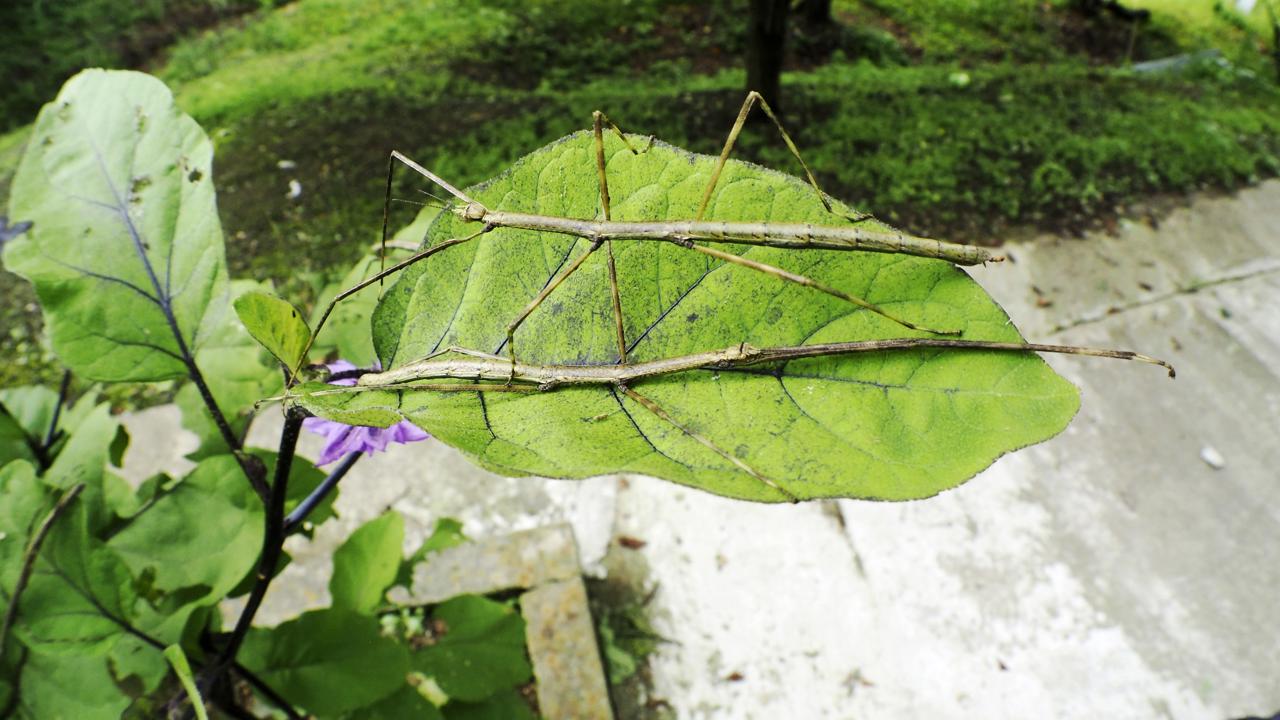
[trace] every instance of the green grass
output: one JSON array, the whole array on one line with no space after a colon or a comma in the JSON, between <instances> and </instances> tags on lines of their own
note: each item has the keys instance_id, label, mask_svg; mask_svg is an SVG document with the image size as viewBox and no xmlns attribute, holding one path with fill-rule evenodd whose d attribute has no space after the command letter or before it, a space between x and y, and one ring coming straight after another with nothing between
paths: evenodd
<instances>
[{"instance_id":1,"label":"green grass","mask_svg":"<svg viewBox=\"0 0 1280 720\"><path fill-rule=\"evenodd\" d=\"M152 65L217 143L215 175L233 275L273 279L285 294L305 304L377 238L387 152L402 149L459 186L484 180L548 141L589 125L591 110L604 109L628 131L650 133L700 152L717 152L742 96L744 77L739 65L744 17L731 2L488 0L302 0L189 36L167 48ZM1012 225L1076 229L1121 205L1153 193L1236 187L1280 172L1279 93L1265 54L1270 38L1261 6L1247 20L1204 3L1134 0L1129 5L1151 7L1154 16L1128 49L1129 27L1083 20L1063 10L1067 0L929 0L904 4L884 0L837 0L834 11L842 25L833 40L796 35L796 70L785 76L784 119L828 190L915 232L987 242ZM0 272L0 319L10 332L0 345L13 360L0 373L0 385L57 375L40 346L26 285ZM1134 75L1124 64L1208 46L1220 49L1232 65L1203 64L1176 75ZM773 133L751 127L742 139L740 156L787 170L794 163ZM0 192L5 192L26 134L21 130L0 136ZM420 180L403 173L394 188L398 198L419 199ZM302 197L285 199L290 179L302 183ZM415 208L399 204L396 219L405 223Z\"/></svg>"}]
</instances>

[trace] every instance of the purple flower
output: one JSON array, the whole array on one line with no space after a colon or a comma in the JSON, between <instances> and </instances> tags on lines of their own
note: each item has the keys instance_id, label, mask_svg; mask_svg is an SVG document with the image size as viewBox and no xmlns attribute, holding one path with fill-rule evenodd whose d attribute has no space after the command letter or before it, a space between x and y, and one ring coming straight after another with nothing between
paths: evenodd
<instances>
[{"instance_id":1,"label":"purple flower","mask_svg":"<svg viewBox=\"0 0 1280 720\"><path fill-rule=\"evenodd\" d=\"M315 465L322 466L353 452L362 452L369 454L386 449L391 442L406 443L427 439L430 435L406 420L384 429L350 425L311 416L303 421L304 429L324 436L328 439ZM357 369L354 365L341 359L326 365L333 374ZM331 382L330 384L348 386L356 384L354 377Z\"/></svg>"}]
</instances>

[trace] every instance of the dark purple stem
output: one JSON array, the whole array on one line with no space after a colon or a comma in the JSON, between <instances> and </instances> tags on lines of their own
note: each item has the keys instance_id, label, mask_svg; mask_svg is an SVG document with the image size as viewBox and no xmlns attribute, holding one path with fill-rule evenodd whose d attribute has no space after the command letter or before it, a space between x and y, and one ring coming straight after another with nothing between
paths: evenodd
<instances>
[{"instance_id":1,"label":"dark purple stem","mask_svg":"<svg viewBox=\"0 0 1280 720\"><path fill-rule=\"evenodd\" d=\"M273 578L280 558L285 537L284 528L284 509L289 475L304 416L304 412L294 407L286 413L266 513L263 546L258 565L256 582L251 590L243 610L225 646L217 658L201 676L202 694L231 666L249 630Z\"/></svg>"},{"instance_id":2,"label":"dark purple stem","mask_svg":"<svg viewBox=\"0 0 1280 720\"><path fill-rule=\"evenodd\" d=\"M71 370L65 370L61 381L57 404L55 406L51 420L46 435L42 444L44 451L49 451L58 439L60 435L57 430L62 408L67 401L71 377Z\"/></svg>"},{"instance_id":3,"label":"dark purple stem","mask_svg":"<svg viewBox=\"0 0 1280 720\"><path fill-rule=\"evenodd\" d=\"M314 490L284 519L284 534L288 536L300 530L304 521L325 498L335 489L340 481L363 454L359 452L348 453L318 487Z\"/></svg>"}]
</instances>

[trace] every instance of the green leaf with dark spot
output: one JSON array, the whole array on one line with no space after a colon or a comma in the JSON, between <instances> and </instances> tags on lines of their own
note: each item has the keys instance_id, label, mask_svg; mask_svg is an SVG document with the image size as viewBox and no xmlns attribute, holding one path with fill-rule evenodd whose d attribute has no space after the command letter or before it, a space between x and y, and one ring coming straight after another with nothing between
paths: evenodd
<instances>
[{"instance_id":1,"label":"green leaf with dark spot","mask_svg":"<svg viewBox=\"0 0 1280 720\"><path fill-rule=\"evenodd\" d=\"M298 367L304 350L310 337L310 330L298 310L286 301L268 293L254 291L245 293L236 298L234 305L236 313L246 330L281 363L290 369Z\"/></svg>"},{"instance_id":2,"label":"green leaf with dark spot","mask_svg":"<svg viewBox=\"0 0 1280 720\"><path fill-rule=\"evenodd\" d=\"M118 554L135 575L152 572L156 589L169 592L188 587L202 587L211 601L216 601L233 588L253 567L262 544L263 514L261 501L248 484L233 456L218 456L203 461L184 479L139 514L109 541L108 546Z\"/></svg>"},{"instance_id":3,"label":"green leaf with dark spot","mask_svg":"<svg viewBox=\"0 0 1280 720\"><path fill-rule=\"evenodd\" d=\"M434 679L449 697L464 701L481 701L497 693L528 681L532 674L525 647L525 622L518 612L509 606L480 596L468 595L451 599L437 606L432 614L434 620L443 622L447 630L434 644L423 648L414 653L412 660L415 669Z\"/></svg>"},{"instance_id":4,"label":"green leaf with dark spot","mask_svg":"<svg viewBox=\"0 0 1280 720\"><path fill-rule=\"evenodd\" d=\"M333 553L333 573L329 585L332 607L369 615L384 602L384 593L394 580L402 559L402 547L404 539L404 520L399 513L392 511L362 525Z\"/></svg>"},{"instance_id":5,"label":"green leaf with dark spot","mask_svg":"<svg viewBox=\"0 0 1280 720\"><path fill-rule=\"evenodd\" d=\"M444 706L443 711L446 720L535 720L536 717L523 697L515 689L507 689L479 702L451 702Z\"/></svg>"},{"instance_id":6,"label":"green leaf with dark spot","mask_svg":"<svg viewBox=\"0 0 1280 720\"><path fill-rule=\"evenodd\" d=\"M212 145L196 123L177 108L168 89L159 80L138 72L85 70L67 82L56 99L42 109L11 187L10 216L33 220L32 230L5 245L4 265L34 283L54 349L64 364L83 378L105 381L163 380L187 375L189 360L209 334L210 309L225 304L226 274L223 244L211 174Z\"/></svg>"},{"instance_id":7,"label":"green leaf with dark spot","mask_svg":"<svg viewBox=\"0 0 1280 720\"><path fill-rule=\"evenodd\" d=\"M379 623L375 618L343 610L330 609L309 612L271 629L255 628L248 633L238 659L292 703L311 712L332 715L371 704L394 693L404 683L409 667L407 650L393 640L381 636Z\"/></svg>"},{"instance_id":8,"label":"green leaf with dark spot","mask_svg":"<svg viewBox=\"0 0 1280 720\"><path fill-rule=\"evenodd\" d=\"M314 386L299 388L298 402L317 414L347 423L386 425L405 417L497 473L571 478L619 472L649 474L735 498L780 502L785 495L684 431L688 429L801 499L840 497L900 500L927 497L962 483L1006 452L1047 439L1064 429L1078 407L1077 390L1033 354L947 349L914 349L793 361L782 365L722 370L696 370L634 382L631 388L656 403L680 428L610 386L564 387L548 392L335 391ZM838 298L668 243L622 240L613 242L630 362L650 361L748 344L765 347L925 336ZM373 317L373 335L383 367L393 369L453 345L488 353L506 353L507 325L559 271L589 250L591 241L549 233L499 229L408 268L385 294ZM799 273L928 326L961 330L963 340L1022 342L1006 314L964 271L944 261L880 253L717 245L728 252ZM604 251L594 254L515 333L520 360L535 364L612 365L619 360ZM589 219L601 217L592 137L581 132L541 148L495 179L467 192L490 209ZM617 220L692 219L715 160L660 143L636 156L611 137L606 147L613 216ZM708 220L843 224L824 208L810 186L794 177L741 162L729 162L710 202ZM439 214L425 245L469 235L479 229L452 212Z\"/></svg>"}]
</instances>

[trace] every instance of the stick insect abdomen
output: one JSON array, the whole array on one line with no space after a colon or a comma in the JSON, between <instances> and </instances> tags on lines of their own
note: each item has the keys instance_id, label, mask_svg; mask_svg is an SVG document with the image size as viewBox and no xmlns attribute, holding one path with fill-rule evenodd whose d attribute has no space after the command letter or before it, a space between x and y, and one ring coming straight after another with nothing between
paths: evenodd
<instances>
[{"instance_id":1,"label":"stick insect abdomen","mask_svg":"<svg viewBox=\"0 0 1280 720\"><path fill-rule=\"evenodd\" d=\"M819 249L892 253L945 260L960 265L975 265L1004 259L985 248L952 243L894 232L883 232L850 226L830 226L800 223L733 222L680 220L655 222L639 221L598 221L489 210L477 211L477 202L464 207L465 218L494 226L553 232L598 240L692 240L766 246L793 249Z\"/></svg>"}]
</instances>

